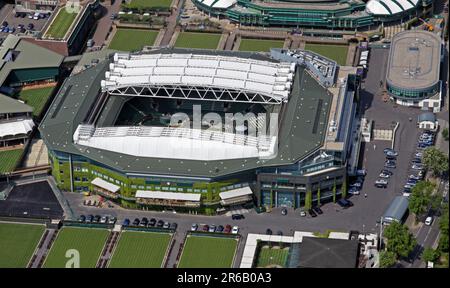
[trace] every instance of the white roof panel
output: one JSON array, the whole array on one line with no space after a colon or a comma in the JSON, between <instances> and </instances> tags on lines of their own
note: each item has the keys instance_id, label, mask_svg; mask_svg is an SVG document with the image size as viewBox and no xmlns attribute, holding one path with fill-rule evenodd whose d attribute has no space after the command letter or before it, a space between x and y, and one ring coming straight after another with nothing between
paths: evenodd
<instances>
[{"instance_id":1,"label":"white roof panel","mask_svg":"<svg viewBox=\"0 0 450 288\"><path fill-rule=\"evenodd\" d=\"M141 190L137 190L135 196L137 198L158 199L174 200L199 202L201 197L201 193L177 193L171 192L153 191Z\"/></svg>"},{"instance_id":2,"label":"white roof panel","mask_svg":"<svg viewBox=\"0 0 450 288\"><path fill-rule=\"evenodd\" d=\"M231 190L224 192L219 193L220 198L223 200L229 199L231 198L243 196L248 195L252 195L253 193L251 189L247 186L248 187L244 187Z\"/></svg>"},{"instance_id":3,"label":"white roof panel","mask_svg":"<svg viewBox=\"0 0 450 288\"><path fill-rule=\"evenodd\" d=\"M111 191L109 192L115 193L119 191L120 190L120 186L118 186L109 182L106 181L98 177L91 181L91 184L95 184L94 185L106 190Z\"/></svg>"},{"instance_id":4,"label":"white roof panel","mask_svg":"<svg viewBox=\"0 0 450 288\"><path fill-rule=\"evenodd\" d=\"M23 119L25 120L20 120L12 122L0 123L0 137L13 136L24 134L28 134L33 128L34 127L34 123L32 119Z\"/></svg>"}]
</instances>

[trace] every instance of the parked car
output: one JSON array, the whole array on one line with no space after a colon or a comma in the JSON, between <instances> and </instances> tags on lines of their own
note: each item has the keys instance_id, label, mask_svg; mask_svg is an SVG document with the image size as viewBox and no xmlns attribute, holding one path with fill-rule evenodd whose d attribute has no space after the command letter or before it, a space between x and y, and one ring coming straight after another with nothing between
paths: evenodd
<instances>
[{"instance_id":1,"label":"parked car","mask_svg":"<svg viewBox=\"0 0 450 288\"><path fill-rule=\"evenodd\" d=\"M317 215L314 211L313 209L309 209L308 212L309 215L314 218L315 217L317 217Z\"/></svg>"},{"instance_id":2,"label":"parked car","mask_svg":"<svg viewBox=\"0 0 450 288\"><path fill-rule=\"evenodd\" d=\"M193 231L197 231L198 227L198 224L194 223L191 225L191 229L189 230Z\"/></svg>"},{"instance_id":3,"label":"parked car","mask_svg":"<svg viewBox=\"0 0 450 288\"><path fill-rule=\"evenodd\" d=\"M165 229L169 229L170 227L170 223L168 222L164 222L163 227Z\"/></svg>"},{"instance_id":4,"label":"parked car","mask_svg":"<svg viewBox=\"0 0 450 288\"><path fill-rule=\"evenodd\" d=\"M108 217L106 216L102 216L100 220L100 223L102 223L106 224L108 221Z\"/></svg>"},{"instance_id":5,"label":"parked car","mask_svg":"<svg viewBox=\"0 0 450 288\"><path fill-rule=\"evenodd\" d=\"M217 225L216 232L222 233L224 231L224 227L222 225L219 225L218 227Z\"/></svg>"},{"instance_id":6,"label":"parked car","mask_svg":"<svg viewBox=\"0 0 450 288\"><path fill-rule=\"evenodd\" d=\"M428 226L431 226L433 221L433 217L432 216L428 216L425 221L424 224Z\"/></svg>"},{"instance_id":7,"label":"parked car","mask_svg":"<svg viewBox=\"0 0 450 288\"><path fill-rule=\"evenodd\" d=\"M379 172L382 173L387 174L391 176L393 175L393 172L391 170L385 169L383 169Z\"/></svg>"},{"instance_id":8,"label":"parked car","mask_svg":"<svg viewBox=\"0 0 450 288\"><path fill-rule=\"evenodd\" d=\"M412 169L417 170L422 170L423 169L423 165L421 164L413 164L411 167Z\"/></svg>"},{"instance_id":9,"label":"parked car","mask_svg":"<svg viewBox=\"0 0 450 288\"><path fill-rule=\"evenodd\" d=\"M100 215L96 215L94 218L93 222L98 223L100 223L100 221L102 217Z\"/></svg>"},{"instance_id":10,"label":"parked car","mask_svg":"<svg viewBox=\"0 0 450 288\"><path fill-rule=\"evenodd\" d=\"M28 30L33 30L34 28L34 24L33 23L29 23L27 26Z\"/></svg>"},{"instance_id":11,"label":"parked car","mask_svg":"<svg viewBox=\"0 0 450 288\"><path fill-rule=\"evenodd\" d=\"M355 174L358 176L366 176L367 174L367 170L365 169L358 169Z\"/></svg>"},{"instance_id":12,"label":"parked car","mask_svg":"<svg viewBox=\"0 0 450 288\"><path fill-rule=\"evenodd\" d=\"M360 195L360 191L359 188L355 187L351 187L348 192L350 193L348 194L356 195Z\"/></svg>"},{"instance_id":13,"label":"parked car","mask_svg":"<svg viewBox=\"0 0 450 288\"><path fill-rule=\"evenodd\" d=\"M377 179L375 182L375 186L378 188L386 188L388 184L388 181L384 179Z\"/></svg>"},{"instance_id":14,"label":"parked car","mask_svg":"<svg viewBox=\"0 0 450 288\"><path fill-rule=\"evenodd\" d=\"M158 220L156 224L156 227L161 228L163 227L164 223L164 221L162 220Z\"/></svg>"},{"instance_id":15,"label":"parked car","mask_svg":"<svg viewBox=\"0 0 450 288\"><path fill-rule=\"evenodd\" d=\"M418 181L422 179L422 178L417 175L413 175L413 174L409 176L409 179L413 179Z\"/></svg>"},{"instance_id":16,"label":"parked car","mask_svg":"<svg viewBox=\"0 0 450 288\"><path fill-rule=\"evenodd\" d=\"M174 223L171 223L169 228L173 230L176 230L178 226L177 223L173 222Z\"/></svg>"},{"instance_id":17,"label":"parked car","mask_svg":"<svg viewBox=\"0 0 450 288\"><path fill-rule=\"evenodd\" d=\"M157 222L155 218L151 218L148 223L148 226L152 227L156 225L156 221Z\"/></svg>"},{"instance_id":18,"label":"parked car","mask_svg":"<svg viewBox=\"0 0 450 288\"><path fill-rule=\"evenodd\" d=\"M321 207L316 206L312 208L314 211L315 212L319 215L323 214L323 211L319 208Z\"/></svg>"},{"instance_id":19,"label":"parked car","mask_svg":"<svg viewBox=\"0 0 450 288\"><path fill-rule=\"evenodd\" d=\"M80 215L78 219L78 222L85 222L86 221L86 217L84 215Z\"/></svg>"},{"instance_id":20,"label":"parked car","mask_svg":"<svg viewBox=\"0 0 450 288\"><path fill-rule=\"evenodd\" d=\"M362 188L360 187L362 187L362 183L360 182L355 182L351 184L350 187Z\"/></svg>"},{"instance_id":21,"label":"parked car","mask_svg":"<svg viewBox=\"0 0 450 288\"><path fill-rule=\"evenodd\" d=\"M86 222L89 223L93 222L94 218L95 217L91 214L86 217Z\"/></svg>"},{"instance_id":22,"label":"parked car","mask_svg":"<svg viewBox=\"0 0 450 288\"><path fill-rule=\"evenodd\" d=\"M385 155L390 156L398 156L398 152L397 152L394 150L390 148L386 148L382 151L384 151Z\"/></svg>"},{"instance_id":23,"label":"parked car","mask_svg":"<svg viewBox=\"0 0 450 288\"><path fill-rule=\"evenodd\" d=\"M94 46L94 42L95 43L93 39L89 39L87 42L87 47L89 47L89 48Z\"/></svg>"},{"instance_id":24,"label":"parked car","mask_svg":"<svg viewBox=\"0 0 450 288\"><path fill-rule=\"evenodd\" d=\"M423 153L421 152L416 152L414 156L417 158L421 158L423 155Z\"/></svg>"},{"instance_id":25,"label":"parked car","mask_svg":"<svg viewBox=\"0 0 450 288\"><path fill-rule=\"evenodd\" d=\"M215 232L216 230L216 226L213 224L209 226L208 232Z\"/></svg>"},{"instance_id":26,"label":"parked car","mask_svg":"<svg viewBox=\"0 0 450 288\"><path fill-rule=\"evenodd\" d=\"M231 231L232 234L238 234L239 230L239 227L237 226L233 226L232 230Z\"/></svg>"},{"instance_id":27,"label":"parked car","mask_svg":"<svg viewBox=\"0 0 450 288\"><path fill-rule=\"evenodd\" d=\"M391 156L387 155L386 158L388 160L396 160L398 159L394 156Z\"/></svg>"},{"instance_id":28,"label":"parked car","mask_svg":"<svg viewBox=\"0 0 450 288\"><path fill-rule=\"evenodd\" d=\"M273 234L272 230L268 228L267 230L266 228L266 235L272 235Z\"/></svg>"},{"instance_id":29,"label":"parked car","mask_svg":"<svg viewBox=\"0 0 450 288\"><path fill-rule=\"evenodd\" d=\"M382 171L379 175L380 178L390 178L391 174L383 172Z\"/></svg>"},{"instance_id":30,"label":"parked car","mask_svg":"<svg viewBox=\"0 0 450 288\"><path fill-rule=\"evenodd\" d=\"M148 218L144 217L141 219L141 220L139 225L143 227L147 227L148 223Z\"/></svg>"},{"instance_id":31,"label":"parked car","mask_svg":"<svg viewBox=\"0 0 450 288\"><path fill-rule=\"evenodd\" d=\"M132 224L134 226L139 226L140 222L141 221L137 218L135 218Z\"/></svg>"},{"instance_id":32,"label":"parked car","mask_svg":"<svg viewBox=\"0 0 450 288\"><path fill-rule=\"evenodd\" d=\"M122 226L126 227L130 225L130 220L127 218L123 220Z\"/></svg>"},{"instance_id":33,"label":"parked car","mask_svg":"<svg viewBox=\"0 0 450 288\"><path fill-rule=\"evenodd\" d=\"M283 236L283 232L280 230L278 230L277 233L278 236Z\"/></svg>"},{"instance_id":34,"label":"parked car","mask_svg":"<svg viewBox=\"0 0 450 288\"><path fill-rule=\"evenodd\" d=\"M202 231L207 232L209 231L209 226L208 225L204 225L202 228Z\"/></svg>"},{"instance_id":35,"label":"parked car","mask_svg":"<svg viewBox=\"0 0 450 288\"><path fill-rule=\"evenodd\" d=\"M243 219L245 218L243 214L233 214L232 216L232 220L238 220Z\"/></svg>"},{"instance_id":36,"label":"parked car","mask_svg":"<svg viewBox=\"0 0 450 288\"><path fill-rule=\"evenodd\" d=\"M227 224L224 229L224 233L231 233L232 227L232 226Z\"/></svg>"},{"instance_id":37,"label":"parked car","mask_svg":"<svg viewBox=\"0 0 450 288\"><path fill-rule=\"evenodd\" d=\"M109 217L108 224L115 224L117 220L115 217Z\"/></svg>"},{"instance_id":38,"label":"parked car","mask_svg":"<svg viewBox=\"0 0 450 288\"><path fill-rule=\"evenodd\" d=\"M384 165L384 167L389 168L394 168L394 169L396 168L396 164L395 161L389 160L387 160Z\"/></svg>"},{"instance_id":39,"label":"parked car","mask_svg":"<svg viewBox=\"0 0 450 288\"><path fill-rule=\"evenodd\" d=\"M350 201L346 199L345 199L342 198L337 201L337 204L343 208L345 208L345 209L353 206L353 203Z\"/></svg>"},{"instance_id":40,"label":"parked car","mask_svg":"<svg viewBox=\"0 0 450 288\"><path fill-rule=\"evenodd\" d=\"M303 217L307 216L306 215L306 212L303 210L300 211L300 216Z\"/></svg>"},{"instance_id":41,"label":"parked car","mask_svg":"<svg viewBox=\"0 0 450 288\"><path fill-rule=\"evenodd\" d=\"M288 213L286 208L283 208L281 212L283 216L284 215L288 215L286 214Z\"/></svg>"}]
</instances>

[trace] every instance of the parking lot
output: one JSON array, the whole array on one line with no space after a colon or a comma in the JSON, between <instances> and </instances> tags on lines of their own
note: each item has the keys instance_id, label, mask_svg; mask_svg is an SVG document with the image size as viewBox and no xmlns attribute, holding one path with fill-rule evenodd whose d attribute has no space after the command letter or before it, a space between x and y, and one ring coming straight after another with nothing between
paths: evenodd
<instances>
[{"instance_id":1,"label":"parking lot","mask_svg":"<svg viewBox=\"0 0 450 288\"><path fill-rule=\"evenodd\" d=\"M8 28L15 28L13 33L4 32L0 32L0 38L6 38L8 34L23 35L28 35L29 33L33 33L33 31L41 31L45 25L49 18L48 16L42 19L34 20L36 19L29 19L27 14L25 17L16 17L15 12L12 4L6 4L0 11L0 28L6 21ZM18 28L19 25L23 25L26 30L24 33L21 33ZM32 30L27 29L30 22L33 26Z\"/></svg>"}]
</instances>

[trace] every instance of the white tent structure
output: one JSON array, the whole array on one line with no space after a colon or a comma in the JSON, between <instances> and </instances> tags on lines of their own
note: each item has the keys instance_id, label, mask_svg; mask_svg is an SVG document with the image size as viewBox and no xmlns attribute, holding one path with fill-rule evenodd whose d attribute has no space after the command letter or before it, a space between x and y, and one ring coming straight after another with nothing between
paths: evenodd
<instances>
[{"instance_id":1,"label":"white tent structure","mask_svg":"<svg viewBox=\"0 0 450 288\"><path fill-rule=\"evenodd\" d=\"M370 0L366 6L366 11L371 14L376 15L393 15L415 8L418 4L420 0Z\"/></svg>"}]
</instances>

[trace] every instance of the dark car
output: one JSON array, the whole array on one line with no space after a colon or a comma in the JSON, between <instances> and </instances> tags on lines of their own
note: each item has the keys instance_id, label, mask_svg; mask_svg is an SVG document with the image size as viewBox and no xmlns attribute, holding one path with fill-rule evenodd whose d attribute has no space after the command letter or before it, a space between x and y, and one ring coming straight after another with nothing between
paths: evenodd
<instances>
[{"instance_id":1,"label":"dark car","mask_svg":"<svg viewBox=\"0 0 450 288\"><path fill-rule=\"evenodd\" d=\"M344 199L341 199L337 201L337 204L343 208L347 208L353 206L353 203L348 200Z\"/></svg>"},{"instance_id":2,"label":"dark car","mask_svg":"<svg viewBox=\"0 0 450 288\"><path fill-rule=\"evenodd\" d=\"M280 229L277 233L277 235L282 236L283 234L283 233Z\"/></svg>"},{"instance_id":3,"label":"dark car","mask_svg":"<svg viewBox=\"0 0 450 288\"><path fill-rule=\"evenodd\" d=\"M6 27L10 24L6 21L4 21L2 24L3 27Z\"/></svg>"},{"instance_id":4,"label":"dark car","mask_svg":"<svg viewBox=\"0 0 450 288\"><path fill-rule=\"evenodd\" d=\"M283 208L281 212L283 216L284 215L287 215L288 212L286 208Z\"/></svg>"},{"instance_id":5,"label":"dark car","mask_svg":"<svg viewBox=\"0 0 450 288\"><path fill-rule=\"evenodd\" d=\"M232 226L228 224L229 225L226 225L224 229L224 233L230 233L232 229Z\"/></svg>"},{"instance_id":6,"label":"dark car","mask_svg":"<svg viewBox=\"0 0 450 288\"><path fill-rule=\"evenodd\" d=\"M314 211L313 209L309 209L308 212L309 215L314 218L315 217L317 217L317 215Z\"/></svg>"},{"instance_id":7,"label":"dark car","mask_svg":"<svg viewBox=\"0 0 450 288\"><path fill-rule=\"evenodd\" d=\"M79 219L78 217L78 222L85 222L86 221L86 217L84 215L80 215Z\"/></svg>"},{"instance_id":8,"label":"dark car","mask_svg":"<svg viewBox=\"0 0 450 288\"><path fill-rule=\"evenodd\" d=\"M266 235L272 235L273 233L271 229L266 229Z\"/></svg>"},{"instance_id":9,"label":"dark car","mask_svg":"<svg viewBox=\"0 0 450 288\"><path fill-rule=\"evenodd\" d=\"M135 218L132 224L134 226L138 226L140 224L140 220L137 218Z\"/></svg>"},{"instance_id":10,"label":"dark car","mask_svg":"<svg viewBox=\"0 0 450 288\"><path fill-rule=\"evenodd\" d=\"M108 223L111 224L115 224L117 220L115 217L109 217Z\"/></svg>"},{"instance_id":11,"label":"dark car","mask_svg":"<svg viewBox=\"0 0 450 288\"><path fill-rule=\"evenodd\" d=\"M169 228L173 230L176 230L178 225L176 225L178 224L174 222L172 223L171 223Z\"/></svg>"},{"instance_id":12,"label":"dark car","mask_svg":"<svg viewBox=\"0 0 450 288\"><path fill-rule=\"evenodd\" d=\"M164 223L164 221L163 220L159 220L158 222L157 220L156 227L160 228L163 227Z\"/></svg>"},{"instance_id":13,"label":"dark car","mask_svg":"<svg viewBox=\"0 0 450 288\"><path fill-rule=\"evenodd\" d=\"M93 220L93 222L98 222L96 223L100 222L101 218L101 216L100 215L96 215Z\"/></svg>"},{"instance_id":14,"label":"dark car","mask_svg":"<svg viewBox=\"0 0 450 288\"><path fill-rule=\"evenodd\" d=\"M396 164L395 161L389 160L386 161L384 166L387 168L396 168Z\"/></svg>"},{"instance_id":15,"label":"dark car","mask_svg":"<svg viewBox=\"0 0 450 288\"><path fill-rule=\"evenodd\" d=\"M209 225L205 225L202 227L202 231L204 232L208 232L209 230Z\"/></svg>"},{"instance_id":16,"label":"dark car","mask_svg":"<svg viewBox=\"0 0 450 288\"><path fill-rule=\"evenodd\" d=\"M28 30L33 30L34 28L34 24L33 23L29 23L27 26Z\"/></svg>"},{"instance_id":17,"label":"dark car","mask_svg":"<svg viewBox=\"0 0 450 288\"><path fill-rule=\"evenodd\" d=\"M127 218L123 220L122 226L125 226L126 227L130 225L130 220Z\"/></svg>"},{"instance_id":18,"label":"dark car","mask_svg":"<svg viewBox=\"0 0 450 288\"><path fill-rule=\"evenodd\" d=\"M386 155L386 159L389 160L395 160L398 158L396 156L392 156Z\"/></svg>"},{"instance_id":19,"label":"dark car","mask_svg":"<svg viewBox=\"0 0 450 288\"><path fill-rule=\"evenodd\" d=\"M243 214L233 214L232 216L232 220L240 220L245 218Z\"/></svg>"},{"instance_id":20,"label":"dark car","mask_svg":"<svg viewBox=\"0 0 450 288\"><path fill-rule=\"evenodd\" d=\"M88 215L86 218L86 222L89 223L93 222L94 217L91 213L91 215Z\"/></svg>"},{"instance_id":21,"label":"dark car","mask_svg":"<svg viewBox=\"0 0 450 288\"><path fill-rule=\"evenodd\" d=\"M387 174L391 176L393 175L393 172L387 169L383 169L380 171L380 175L381 173L386 174Z\"/></svg>"},{"instance_id":22,"label":"dark car","mask_svg":"<svg viewBox=\"0 0 450 288\"><path fill-rule=\"evenodd\" d=\"M216 228L216 232L222 233L224 231L224 227L221 225L220 225Z\"/></svg>"},{"instance_id":23,"label":"dark car","mask_svg":"<svg viewBox=\"0 0 450 288\"><path fill-rule=\"evenodd\" d=\"M316 213L320 215L324 213L323 212L320 208L321 207L316 207L318 206L312 208Z\"/></svg>"},{"instance_id":24,"label":"dark car","mask_svg":"<svg viewBox=\"0 0 450 288\"><path fill-rule=\"evenodd\" d=\"M151 218L148 224L148 226L152 226L151 227L155 226L156 222L157 222L155 218Z\"/></svg>"},{"instance_id":25,"label":"dark car","mask_svg":"<svg viewBox=\"0 0 450 288\"><path fill-rule=\"evenodd\" d=\"M146 227L148 223L148 218L145 217L144 216L140 222L140 226L142 226Z\"/></svg>"}]
</instances>

